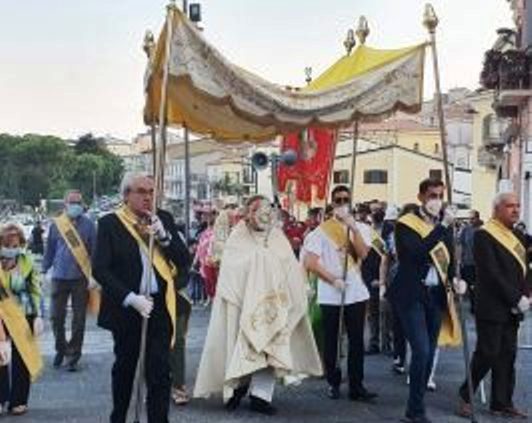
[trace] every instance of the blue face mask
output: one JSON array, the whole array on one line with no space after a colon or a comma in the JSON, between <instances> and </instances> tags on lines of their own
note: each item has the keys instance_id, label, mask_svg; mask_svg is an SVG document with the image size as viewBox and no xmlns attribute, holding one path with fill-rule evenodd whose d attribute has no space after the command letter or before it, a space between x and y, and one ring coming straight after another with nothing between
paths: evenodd
<instances>
[{"instance_id":1,"label":"blue face mask","mask_svg":"<svg viewBox=\"0 0 532 423\"><path fill-rule=\"evenodd\" d=\"M15 259L22 254L22 248L18 247L14 248L2 247L0 250L0 257L8 259Z\"/></svg>"},{"instance_id":2,"label":"blue face mask","mask_svg":"<svg viewBox=\"0 0 532 423\"><path fill-rule=\"evenodd\" d=\"M79 204L67 204L66 207L66 213L68 217L72 218L76 218L82 215L84 211L83 207Z\"/></svg>"}]
</instances>

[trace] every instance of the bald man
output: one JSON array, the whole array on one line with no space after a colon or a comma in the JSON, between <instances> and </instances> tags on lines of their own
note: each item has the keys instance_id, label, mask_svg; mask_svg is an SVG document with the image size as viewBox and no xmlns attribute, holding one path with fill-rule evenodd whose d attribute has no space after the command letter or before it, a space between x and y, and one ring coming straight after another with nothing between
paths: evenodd
<instances>
[{"instance_id":1,"label":"bald man","mask_svg":"<svg viewBox=\"0 0 532 423\"><path fill-rule=\"evenodd\" d=\"M475 233L473 252L477 272L476 299L476 311L477 345L470 365L474 391L490 370L492 375L490 412L499 417L527 419L527 415L515 407L512 400L515 384L515 363L517 347L517 335L520 322L530 307L530 292L526 282L529 265L526 253L528 247L527 242L521 233L513 229L519 219L520 207L518 197L512 193L503 193L496 196L493 206L493 217ZM464 417L470 417L471 413L470 401L466 381L459 390L460 402L458 414Z\"/></svg>"}]
</instances>

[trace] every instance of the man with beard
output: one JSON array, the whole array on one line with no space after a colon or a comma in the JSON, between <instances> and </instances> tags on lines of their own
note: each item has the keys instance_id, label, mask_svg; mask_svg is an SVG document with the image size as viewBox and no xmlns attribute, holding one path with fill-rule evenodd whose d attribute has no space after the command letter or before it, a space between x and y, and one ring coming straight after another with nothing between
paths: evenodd
<instances>
[{"instance_id":1,"label":"man with beard","mask_svg":"<svg viewBox=\"0 0 532 423\"><path fill-rule=\"evenodd\" d=\"M498 417L527 419L527 414L514 407L513 396L516 378L515 365L517 346L517 336L520 322L530 307L530 288L527 284L528 269L527 250L529 244L524 235L513 227L519 221L520 207L518 197L513 193L503 193L496 196L494 201L492 218L475 233L473 250L478 280L475 291L476 301L475 313L477 333L477 343L470 367L474 391L490 370L492 375L490 412ZM472 415L467 383L465 381L459 390L460 402L458 414L464 417Z\"/></svg>"},{"instance_id":2,"label":"man with beard","mask_svg":"<svg viewBox=\"0 0 532 423\"><path fill-rule=\"evenodd\" d=\"M271 403L277 378L295 382L305 375L321 375L320 360L307 315L307 303L305 275L294 254L288 241L277 223L276 211L264 196L253 196L246 203L245 219L236 225L225 245L220 270L217 291L194 391L194 397L207 397L213 394L222 393L226 408L230 411L236 410L245 395L249 392L251 411L271 415L277 412Z\"/></svg>"}]
</instances>

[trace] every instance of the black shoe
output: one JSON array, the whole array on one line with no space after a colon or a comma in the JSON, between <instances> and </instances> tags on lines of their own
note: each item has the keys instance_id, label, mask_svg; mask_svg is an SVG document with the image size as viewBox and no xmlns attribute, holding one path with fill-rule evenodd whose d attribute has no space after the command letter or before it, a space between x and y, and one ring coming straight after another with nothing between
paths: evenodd
<instances>
[{"instance_id":1,"label":"black shoe","mask_svg":"<svg viewBox=\"0 0 532 423\"><path fill-rule=\"evenodd\" d=\"M407 416L402 419L401 418L401 422L406 423L432 423L432 421L425 416L423 416L409 417Z\"/></svg>"},{"instance_id":2,"label":"black shoe","mask_svg":"<svg viewBox=\"0 0 532 423\"><path fill-rule=\"evenodd\" d=\"M249 385L244 385L235 389L233 395L225 405L226 410L231 411L232 411L236 410L239 406L242 399L247 393L249 389Z\"/></svg>"},{"instance_id":3,"label":"black shoe","mask_svg":"<svg viewBox=\"0 0 532 423\"><path fill-rule=\"evenodd\" d=\"M53 361L53 367L55 368L59 368L63 364L64 358L64 354L60 353L56 353L56 354Z\"/></svg>"},{"instance_id":4,"label":"black shoe","mask_svg":"<svg viewBox=\"0 0 532 423\"><path fill-rule=\"evenodd\" d=\"M81 357L81 354L77 354L70 356L70 357L67 363L67 370L70 372L74 372L78 371L79 367L78 365Z\"/></svg>"},{"instance_id":5,"label":"black shoe","mask_svg":"<svg viewBox=\"0 0 532 423\"><path fill-rule=\"evenodd\" d=\"M268 415L274 415L277 413L277 409L269 402L257 397L250 395L250 410L261 414Z\"/></svg>"},{"instance_id":6,"label":"black shoe","mask_svg":"<svg viewBox=\"0 0 532 423\"><path fill-rule=\"evenodd\" d=\"M329 399L336 400L340 398L340 391L338 386L329 386L327 391L327 395Z\"/></svg>"},{"instance_id":7,"label":"black shoe","mask_svg":"<svg viewBox=\"0 0 532 423\"><path fill-rule=\"evenodd\" d=\"M367 350L366 350L365 354L368 355L376 355L380 353L380 350L378 346L374 345Z\"/></svg>"},{"instance_id":8,"label":"black shoe","mask_svg":"<svg viewBox=\"0 0 532 423\"><path fill-rule=\"evenodd\" d=\"M371 402L372 401L378 397L378 394L373 392L368 391L364 388L362 388L355 391L351 391L349 394L349 399L353 401L367 402Z\"/></svg>"}]
</instances>

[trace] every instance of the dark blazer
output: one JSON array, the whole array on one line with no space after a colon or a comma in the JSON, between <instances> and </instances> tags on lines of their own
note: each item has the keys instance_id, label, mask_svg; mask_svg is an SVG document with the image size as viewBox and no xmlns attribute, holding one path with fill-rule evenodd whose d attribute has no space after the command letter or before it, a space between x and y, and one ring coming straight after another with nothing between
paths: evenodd
<instances>
[{"instance_id":1,"label":"dark blazer","mask_svg":"<svg viewBox=\"0 0 532 423\"><path fill-rule=\"evenodd\" d=\"M406 308L417 302L425 302L427 289L423 283L430 267L433 263L429 252L441 241L445 243L451 256L451 262L448 272L448 277L451 281L455 274L454 263L453 231L451 227L447 228L438 223L428 236L423 238L415 231L398 221L395 228L395 235L398 264L397 274L388 291L390 300L399 308ZM444 286L441 282L435 289L437 303L443 308L447 306L446 294Z\"/></svg>"},{"instance_id":2,"label":"dark blazer","mask_svg":"<svg viewBox=\"0 0 532 423\"><path fill-rule=\"evenodd\" d=\"M529 287L521 267L516 258L494 239L490 234L483 230L477 230L474 236L474 244L473 249L477 278L475 289L476 309L475 314L477 319L504 323L521 316L516 316L510 311L516 306L522 295L529 296ZM528 243L525 237L517 231L513 231L527 250Z\"/></svg>"},{"instance_id":3,"label":"dark blazer","mask_svg":"<svg viewBox=\"0 0 532 423\"><path fill-rule=\"evenodd\" d=\"M102 217L98 223L98 227L96 251L93 261L93 274L95 278L102 286L102 300L98 320L99 326L112 331L119 331L126 328L130 328L133 322L140 324L141 319L138 313L130 307L124 307L123 303L126 297L130 292L139 293L142 274L142 263L137 242L120 221L114 213ZM161 249L163 253L178 269L181 274L188 272L190 261L189 253L178 232L172 216L166 211L158 210L157 214L164 226L171 236L170 245ZM160 294L165 294L167 285L161 278L157 271L155 272Z\"/></svg>"}]
</instances>

